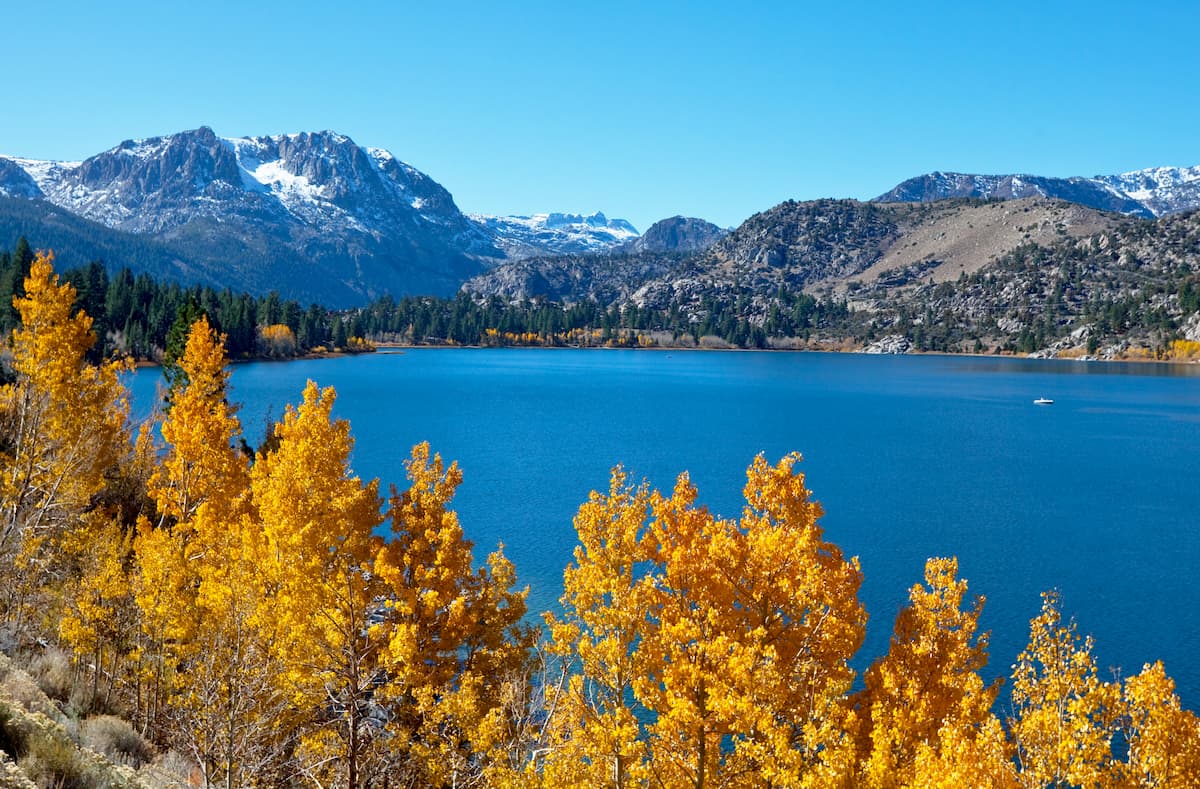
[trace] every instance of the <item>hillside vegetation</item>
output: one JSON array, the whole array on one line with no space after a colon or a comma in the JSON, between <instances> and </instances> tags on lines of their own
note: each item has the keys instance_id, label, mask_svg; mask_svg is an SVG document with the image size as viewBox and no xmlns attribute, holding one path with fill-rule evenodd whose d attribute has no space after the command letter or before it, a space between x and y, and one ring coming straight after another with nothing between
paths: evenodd
<instances>
[{"instance_id":1,"label":"hillside vegetation","mask_svg":"<svg viewBox=\"0 0 1200 789\"><path fill-rule=\"evenodd\" d=\"M1200 286L1200 213L1177 214L1151 221L1104 213L1067 203L1034 198L1008 201L957 200L917 204L840 201L788 202L755 216L705 251L672 259L627 257L614 264L601 258L525 260L518 269L506 264L463 286L478 302L543 298L567 305L594 301L602 314L619 314L621 326L661 343L691 345L710 334L733 346L864 349L889 339L889 347L905 350L957 352L1013 352L1110 358L1169 358L1179 354L1180 342L1200 340L1200 322L1195 295ZM619 270L621 287L596 288L591 284Z\"/></svg>"},{"instance_id":2,"label":"hillside vegetation","mask_svg":"<svg viewBox=\"0 0 1200 789\"><path fill-rule=\"evenodd\" d=\"M1108 679L1051 592L1031 621L1029 645L1012 660L1007 704L996 704L1005 679L988 670L988 636L977 629L984 599L970 596L953 558L931 558L897 619L889 648L859 678L851 667L863 643L867 613L858 598L862 568L826 537L796 454L750 462L740 518L720 518L705 509L685 472L670 491L653 490L616 467L607 485L589 495L573 520L580 541L565 572L561 607L531 627L515 569L499 548L480 563L451 504L462 472L423 444L412 448L405 482L388 493L352 474L350 424L331 416L336 393L310 382L255 452L246 451L229 387L223 339L202 315L189 327L165 413L133 430L119 361L88 361L96 337L71 285L59 281L47 255L33 259L15 304L20 322L9 338L11 383L0 386L0 567L7 582L0 592L0 783L14 787L297 786L328 787L1031 787L1188 787L1200 783L1200 719L1182 708L1161 662Z\"/></svg>"}]
</instances>

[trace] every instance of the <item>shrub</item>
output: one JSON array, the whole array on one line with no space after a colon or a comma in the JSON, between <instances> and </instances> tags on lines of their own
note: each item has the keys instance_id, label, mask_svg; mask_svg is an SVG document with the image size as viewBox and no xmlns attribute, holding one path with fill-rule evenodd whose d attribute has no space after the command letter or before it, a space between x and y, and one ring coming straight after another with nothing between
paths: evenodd
<instances>
[{"instance_id":1,"label":"shrub","mask_svg":"<svg viewBox=\"0 0 1200 789\"><path fill-rule=\"evenodd\" d=\"M65 737L57 737L47 732L35 731L29 739L27 752L18 764L32 781L39 786L60 789L90 789L98 785L97 776L81 761L75 744Z\"/></svg>"},{"instance_id":2,"label":"shrub","mask_svg":"<svg viewBox=\"0 0 1200 789\"><path fill-rule=\"evenodd\" d=\"M151 764L144 767L139 771L138 776L143 784L164 789L176 787L186 787L193 786L192 778L196 771L196 765L192 760L176 751L172 750L166 752Z\"/></svg>"},{"instance_id":3,"label":"shrub","mask_svg":"<svg viewBox=\"0 0 1200 789\"><path fill-rule=\"evenodd\" d=\"M153 756L152 748L146 740L125 720L109 715L101 715L85 720L82 725L81 738L84 746L102 754L115 763L128 765L136 769L149 762Z\"/></svg>"},{"instance_id":4,"label":"shrub","mask_svg":"<svg viewBox=\"0 0 1200 789\"><path fill-rule=\"evenodd\" d=\"M18 765L4 757L4 755L0 754L0 787L7 789L38 789L37 785L31 782Z\"/></svg>"},{"instance_id":5,"label":"shrub","mask_svg":"<svg viewBox=\"0 0 1200 789\"><path fill-rule=\"evenodd\" d=\"M14 669L8 672L0 682L0 695L14 704L22 707L31 712L39 712L52 719L58 720L62 718L62 713L45 694L38 685L29 675L22 671Z\"/></svg>"},{"instance_id":6,"label":"shrub","mask_svg":"<svg viewBox=\"0 0 1200 789\"><path fill-rule=\"evenodd\" d=\"M68 702L72 689L72 673L69 656L62 649L48 648L30 661L28 672L45 695L60 702Z\"/></svg>"},{"instance_id":7,"label":"shrub","mask_svg":"<svg viewBox=\"0 0 1200 789\"><path fill-rule=\"evenodd\" d=\"M28 745L28 736L26 730L20 724L18 713L6 703L0 702L0 750L14 760L21 758L26 752Z\"/></svg>"}]
</instances>

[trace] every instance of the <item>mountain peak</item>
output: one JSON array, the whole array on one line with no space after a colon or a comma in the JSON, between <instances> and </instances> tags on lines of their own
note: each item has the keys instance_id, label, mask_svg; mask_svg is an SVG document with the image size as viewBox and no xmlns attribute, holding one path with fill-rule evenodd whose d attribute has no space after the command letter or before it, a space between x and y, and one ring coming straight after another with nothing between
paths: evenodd
<instances>
[{"instance_id":1,"label":"mountain peak","mask_svg":"<svg viewBox=\"0 0 1200 789\"><path fill-rule=\"evenodd\" d=\"M621 250L634 253L651 252L655 253L674 252L698 252L704 250L728 234L728 231L702 219L677 215L655 223L638 238L624 245Z\"/></svg>"},{"instance_id":2,"label":"mountain peak","mask_svg":"<svg viewBox=\"0 0 1200 789\"><path fill-rule=\"evenodd\" d=\"M323 301L337 307L386 293L451 293L465 276L481 270L481 260L502 256L490 237L458 210L450 193L435 181L382 150L362 148L347 136L330 130L255 137L220 137L209 125L168 135L126 140L77 164L0 158L0 192L13 197L42 198L70 212L119 230L187 244L190 255L231 269L259 269L241 285L255 291L274 288L298 298ZM195 282L201 271L182 272L185 279Z\"/></svg>"},{"instance_id":3,"label":"mountain peak","mask_svg":"<svg viewBox=\"0 0 1200 789\"><path fill-rule=\"evenodd\" d=\"M909 179L876 198L875 202L924 202L952 198L978 198L1017 199L1029 197L1045 197L1064 200L1093 208L1149 218L1200 208L1200 167L1157 167L1108 176L1056 178L1024 174L1005 174L989 175L936 171Z\"/></svg>"}]
</instances>

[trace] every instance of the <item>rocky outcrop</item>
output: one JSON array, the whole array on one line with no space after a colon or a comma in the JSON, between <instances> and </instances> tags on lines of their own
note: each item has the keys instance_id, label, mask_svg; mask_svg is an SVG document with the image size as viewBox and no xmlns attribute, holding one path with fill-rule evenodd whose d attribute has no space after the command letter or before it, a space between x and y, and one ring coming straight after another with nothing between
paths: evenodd
<instances>
[{"instance_id":1,"label":"rocky outcrop","mask_svg":"<svg viewBox=\"0 0 1200 789\"><path fill-rule=\"evenodd\" d=\"M903 335L895 334L893 335L888 335L868 345L862 352L868 354L901 354L908 353L912 348L912 343L910 339Z\"/></svg>"},{"instance_id":2,"label":"rocky outcrop","mask_svg":"<svg viewBox=\"0 0 1200 789\"><path fill-rule=\"evenodd\" d=\"M657 221L638 238L623 245L619 251L631 254L645 253L688 253L704 251L728 234L728 231L702 219L678 216Z\"/></svg>"},{"instance_id":3,"label":"rocky outcrop","mask_svg":"<svg viewBox=\"0 0 1200 789\"><path fill-rule=\"evenodd\" d=\"M24 169L14 162L0 157L0 195L29 199L38 199L44 196L34 180Z\"/></svg>"},{"instance_id":4,"label":"rocky outcrop","mask_svg":"<svg viewBox=\"0 0 1200 789\"><path fill-rule=\"evenodd\" d=\"M1184 323L1182 329L1182 333L1185 339L1195 342L1200 342L1200 311L1189 316Z\"/></svg>"}]
</instances>

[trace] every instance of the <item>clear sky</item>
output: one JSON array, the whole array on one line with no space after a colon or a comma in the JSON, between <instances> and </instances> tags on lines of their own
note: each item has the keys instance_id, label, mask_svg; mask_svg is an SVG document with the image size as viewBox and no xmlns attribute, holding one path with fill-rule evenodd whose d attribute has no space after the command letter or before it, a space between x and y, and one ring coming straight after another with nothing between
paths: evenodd
<instances>
[{"instance_id":1,"label":"clear sky","mask_svg":"<svg viewBox=\"0 0 1200 789\"><path fill-rule=\"evenodd\" d=\"M728 227L787 198L873 197L908 177L932 170L1090 175L1161 165L1200 165L1200 2L918 2L604 3L304 2L19 2L2 4L0 154L77 160L132 139L209 125L226 137L333 128L364 145L385 147L448 187L464 211L507 214L601 210L644 227L674 214L700 216Z\"/></svg>"}]
</instances>

